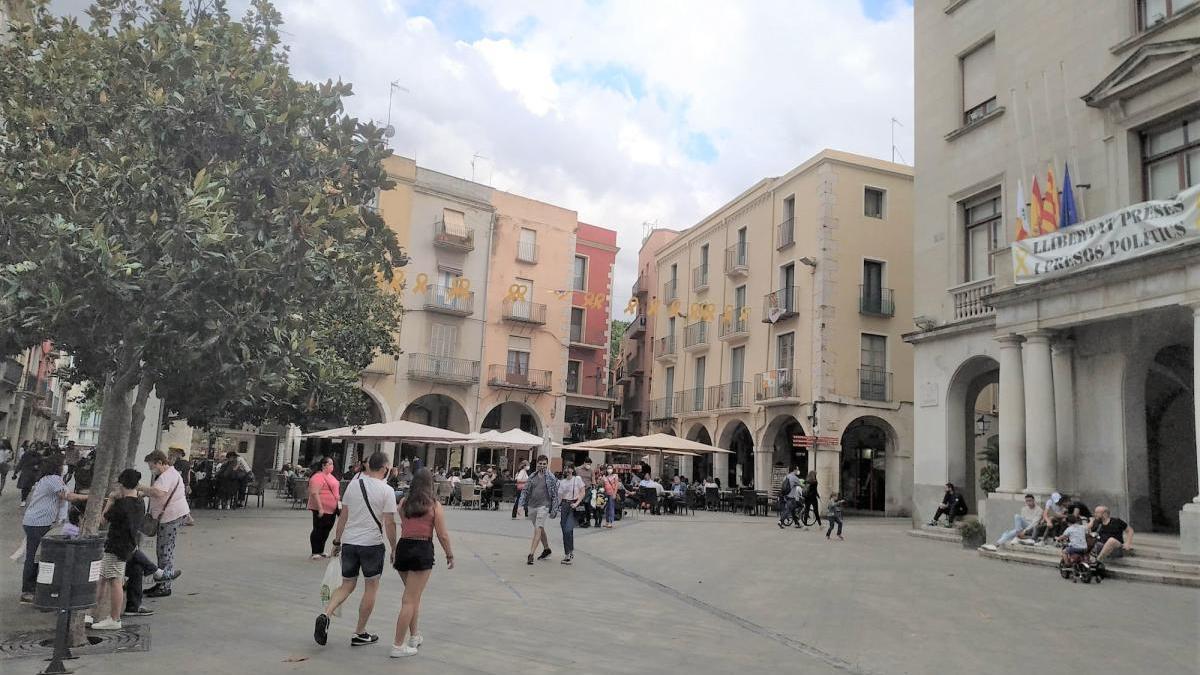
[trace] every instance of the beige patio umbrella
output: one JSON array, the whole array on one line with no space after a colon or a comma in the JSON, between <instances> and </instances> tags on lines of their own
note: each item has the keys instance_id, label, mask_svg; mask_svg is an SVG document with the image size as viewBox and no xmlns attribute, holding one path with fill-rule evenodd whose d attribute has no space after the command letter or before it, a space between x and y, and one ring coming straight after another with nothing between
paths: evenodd
<instances>
[{"instance_id":1,"label":"beige patio umbrella","mask_svg":"<svg viewBox=\"0 0 1200 675\"><path fill-rule=\"evenodd\" d=\"M667 454L675 454L680 452L693 455L711 453L734 454L730 451L714 446L663 433L658 433L645 436L635 436L616 439L605 439L601 441L593 441L598 444L592 447L599 449L645 449L661 451Z\"/></svg>"},{"instance_id":2,"label":"beige patio umbrella","mask_svg":"<svg viewBox=\"0 0 1200 675\"><path fill-rule=\"evenodd\" d=\"M472 439L469 435L404 420L397 420L391 422L371 424L360 427L347 427L304 434L304 438L348 439L357 441L428 442L466 442Z\"/></svg>"}]
</instances>

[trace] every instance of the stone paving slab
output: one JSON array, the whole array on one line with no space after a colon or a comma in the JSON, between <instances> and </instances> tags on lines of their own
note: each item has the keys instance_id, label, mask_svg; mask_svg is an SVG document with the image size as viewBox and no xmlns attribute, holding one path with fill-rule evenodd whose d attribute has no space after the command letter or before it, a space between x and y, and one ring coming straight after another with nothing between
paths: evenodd
<instances>
[{"instance_id":1,"label":"stone paving slab","mask_svg":"<svg viewBox=\"0 0 1200 675\"><path fill-rule=\"evenodd\" d=\"M1095 588L1062 582L1054 571L982 559L973 552L905 536L909 523L868 517L847 522L845 542L827 542L818 531L780 531L770 519L712 513L627 519L614 530L578 529L576 564L560 566L557 522L550 536L556 556L531 568L524 563L530 526L505 512L448 511L458 567L447 572L442 557L425 594L421 622L426 641L418 657L391 661L386 655L403 587L393 573L386 576L369 628L382 636L380 645L352 649L347 645L358 601L353 597L331 629L330 645L319 649L310 638L323 563L306 560L310 515L269 499L267 509L196 513L200 526L183 530L177 560L185 572L171 598L155 601L156 616L128 621L148 625L154 637L150 652L90 657L79 662L85 673L323 673L343 671L437 673L764 673L784 670L807 673L1009 673L1035 665L1038 671L1197 673L1200 591L1112 581ZM16 605L19 566L5 559L19 541L19 513L7 493L0 498L0 571L0 633L49 629L51 615ZM0 673L35 673L43 665L31 659L0 659Z\"/></svg>"}]
</instances>

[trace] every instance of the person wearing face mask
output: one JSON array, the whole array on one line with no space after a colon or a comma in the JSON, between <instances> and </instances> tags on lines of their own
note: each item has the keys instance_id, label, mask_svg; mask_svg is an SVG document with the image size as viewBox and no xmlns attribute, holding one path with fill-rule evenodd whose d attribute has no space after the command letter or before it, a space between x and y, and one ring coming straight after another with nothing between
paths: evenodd
<instances>
[{"instance_id":1,"label":"person wearing face mask","mask_svg":"<svg viewBox=\"0 0 1200 675\"><path fill-rule=\"evenodd\" d=\"M605 513L605 528L612 528L615 518L615 511L618 498L618 493L620 486L620 479L616 474L612 465L608 465L603 480L603 487L606 496Z\"/></svg>"},{"instance_id":2,"label":"person wearing face mask","mask_svg":"<svg viewBox=\"0 0 1200 675\"><path fill-rule=\"evenodd\" d=\"M560 563L567 565L572 564L574 556L574 527L576 526L575 509L585 500L586 492L583 479L578 476L574 467L568 465L564 472L563 478L558 482L558 492L561 504L560 526L562 532L564 551L564 557Z\"/></svg>"},{"instance_id":3,"label":"person wearing face mask","mask_svg":"<svg viewBox=\"0 0 1200 675\"><path fill-rule=\"evenodd\" d=\"M190 513L181 474L170 464L166 452L155 450L144 457L152 476L151 486L138 486L138 493L149 496L149 515L159 520L156 542L157 565L159 569L154 575L158 583L153 589L145 592L145 597L167 597L171 595L171 582L181 574L174 564L177 531L187 519Z\"/></svg>"}]
</instances>

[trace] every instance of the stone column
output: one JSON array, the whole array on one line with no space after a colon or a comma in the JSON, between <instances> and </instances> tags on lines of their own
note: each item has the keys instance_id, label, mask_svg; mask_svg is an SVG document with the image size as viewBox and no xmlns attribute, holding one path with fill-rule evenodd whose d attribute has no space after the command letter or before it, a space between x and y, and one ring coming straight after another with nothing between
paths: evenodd
<instances>
[{"instance_id":1,"label":"stone column","mask_svg":"<svg viewBox=\"0 0 1200 675\"><path fill-rule=\"evenodd\" d=\"M1035 331L1026 335L1026 342L1022 350L1025 386L1026 436L1027 450L1027 491L1039 495L1054 491L1057 484L1057 440L1054 383L1050 344L1053 334L1048 331Z\"/></svg>"},{"instance_id":2,"label":"stone column","mask_svg":"<svg viewBox=\"0 0 1200 675\"><path fill-rule=\"evenodd\" d=\"M728 482L729 459L730 455L725 453L719 453L714 455L713 466L714 477L720 479L722 487L725 487Z\"/></svg>"},{"instance_id":3,"label":"stone column","mask_svg":"<svg viewBox=\"0 0 1200 675\"><path fill-rule=\"evenodd\" d=\"M1023 371L1021 337L1016 335L1007 335L996 338L1000 345L999 404L999 492L1017 493L1026 486L1025 389ZM968 407L975 402L967 402Z\"/></svg>"},{"instance_id":4,"label":"stone column","mask_svg":"<svg viewBox=\"0 0 1200 675\"><path fill-rule=\"evenodd\" d=\"M1059 477L1058 486L1073 493L1077 490L1076 479L1075 418L1075 397L1073 383L1073 357L1074 343L1070 338L1055 342L1052 346L1052 370L1053 374Z\"/></svg>"},{"instance_id":5,"label":"stone column","mask_svg":"<svg viewBox=\"0 0 1200 675\"><path fill-rule=\"evenodd\" d=\"M1200 553L1200 494L1190 502L1184 505L1180 515L1180 548L1181 552L1195 555ZM1197 358L1200 354L1200 304L1191 306L1194 318L1193 349L1193 397L1195 421L1194 428L1200 433L1200 363L1196 363ZM1200 481L1200 444L1197 444L1197 459L1198 481Z\"/></svg>"}]
</instances>

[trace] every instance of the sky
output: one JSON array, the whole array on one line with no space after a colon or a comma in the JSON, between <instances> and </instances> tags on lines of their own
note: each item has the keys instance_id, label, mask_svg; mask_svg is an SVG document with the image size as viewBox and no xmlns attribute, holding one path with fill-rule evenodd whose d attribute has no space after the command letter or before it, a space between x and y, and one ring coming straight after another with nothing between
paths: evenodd
<instances>
[{"instance_id":1,"label":"sky","mask_svg":"<svg viewBox=\"0 0 1200 675\"><path fill-rule=\"evenodd\" d=\"M276 0L297 79L351 81L356 94L345 103L352 115L394 125L393 149L422 166L577 211L581 221L617 230L620 250L614 272L613 318L630 319L623 312L636 276L638 251L646 222L682 231L764 177L781 175L825 147L890 159L893 117L898 160L913 161L913 28L911 0L338 0ZM69 11L84 0L58 0L52 4Z\"/></svg>"}]
</instances>

